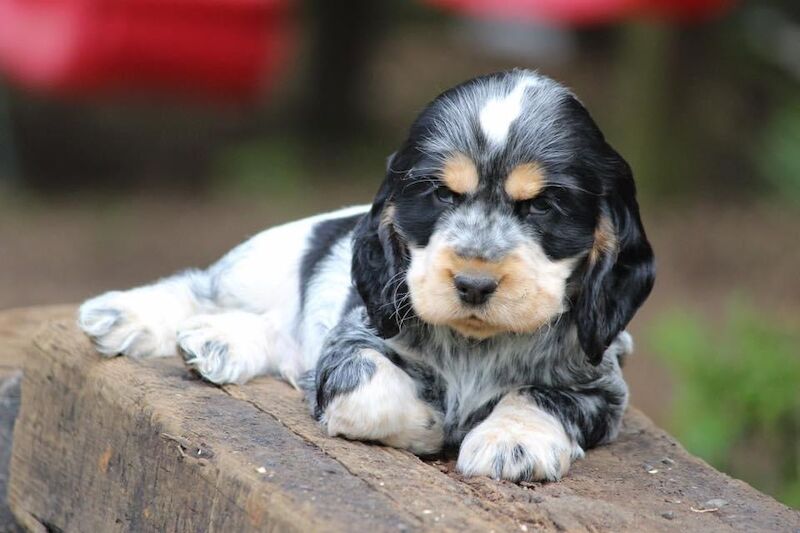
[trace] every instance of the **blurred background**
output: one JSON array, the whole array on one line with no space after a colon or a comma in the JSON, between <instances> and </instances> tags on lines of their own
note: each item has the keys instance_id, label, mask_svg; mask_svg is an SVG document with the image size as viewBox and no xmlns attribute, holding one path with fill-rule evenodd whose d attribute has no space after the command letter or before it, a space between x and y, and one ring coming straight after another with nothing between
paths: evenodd
<instances>
[{"instance_id":1,"label":"blurred background","mask_svg":"<svg viewBox=\"0 0 800 533\"><path fill-rule=\"evenodd\" d=\"M634 167L647 229L658 258L659 276L653 294L630 327L639 347L625 369L634 404L677 436L695 454L790 505L800 507L800 61L800 4L793 0L738 2L717 0L445 0L331 2L323 0L80 0L0 0L0 308L81 300L102 291L140 284L182 268L208 264L234 245L269 225L354 203L369 202L382 178L385 157L396 148L417 111L440 91L475 75L513 67L535 68L575 89L612 143Z\"/></svg>"}]
</instances>

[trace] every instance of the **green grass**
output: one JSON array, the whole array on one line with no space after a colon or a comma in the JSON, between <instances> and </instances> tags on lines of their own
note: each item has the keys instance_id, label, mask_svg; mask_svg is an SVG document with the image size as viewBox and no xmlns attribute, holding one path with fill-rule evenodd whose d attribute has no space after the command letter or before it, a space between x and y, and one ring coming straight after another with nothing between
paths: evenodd
<instances>
[{"instance_id":1,"label":"green grass","mask_svg":"<svg viewBox=\"0 0 800 533\"><path fill-rule=\"evenodd\" d=\"M652 348L673 372L676 388L670 428L691 452L702 457L718 468L743 479L790 505L800 508L800 332L761 314L742 304L733 304L719 328L691 312L671 311L657 320L649 338Z\"/></svg>"}]
</instances>

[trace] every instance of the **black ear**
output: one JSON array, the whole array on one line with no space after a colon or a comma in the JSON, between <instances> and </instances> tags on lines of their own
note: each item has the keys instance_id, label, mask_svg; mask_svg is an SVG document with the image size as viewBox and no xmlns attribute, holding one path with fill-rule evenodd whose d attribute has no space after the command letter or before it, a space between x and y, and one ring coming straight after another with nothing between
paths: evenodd
<instances>
[{"instance_id":1,"label":"black ear","mask_svg":"<svg viewBox=\"0 0 800 533\"><path fill-rule=\"evenodd\" d=\"M407 290L404 276L400 274L405 270L407 261L407 245L394 228L393 217L394 208L391 202L391 172L389 172L370 209L355 228L353 241L352 278L358 292L365 304L370 321L383 338L394 337L399 331L399 321L398 312L406 313L408 304L405 297Z\"/></svg>"},{"instance_id":2,"label":"black ear","mask_svg":"<svg viewBox=\"0 0 800 533\"><path fill-rule=\"evenodd\" d=\"M590 362L595 365L601 362L604 352L617 336L627 325L651 291L655 277L655 263L652 249L647 239L640 218L634 182L629 165L609 147L610 155L606 161L607 184L595 234L594 246L586 260L586 266L574 309L579 341Z\"/></svg>"}]
</instances>

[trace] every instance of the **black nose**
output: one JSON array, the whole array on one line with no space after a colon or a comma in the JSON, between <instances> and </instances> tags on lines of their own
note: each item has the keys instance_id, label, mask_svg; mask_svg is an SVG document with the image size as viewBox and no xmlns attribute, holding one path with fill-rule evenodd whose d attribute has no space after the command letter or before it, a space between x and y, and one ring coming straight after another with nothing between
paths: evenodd
<instances>
[{"instance_id":1,"label":"black nose","mask_svg":"<svg viewBox=\"0 0 800 533\"><path fill-rule=\"evenodd\" d=\"M496 290L498 283L493 277L476 275L458 274L454 276L454 283L462 302L471 305L479 305L485 303Z\"/></svg>"}]
</instances>

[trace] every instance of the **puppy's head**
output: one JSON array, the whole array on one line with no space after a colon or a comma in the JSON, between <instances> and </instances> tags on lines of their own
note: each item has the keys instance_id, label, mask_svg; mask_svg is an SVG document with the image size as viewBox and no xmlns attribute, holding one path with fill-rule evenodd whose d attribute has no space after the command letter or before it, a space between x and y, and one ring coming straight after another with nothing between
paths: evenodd
<instances>
[{"instance_id":1,"label":"puppy's head","mask_svg":"<svg viewBox=\"0 0 800 533\"><path fill-rule=\"evenodd\" d=\"M595 363L648 295L654 280L653 255L640 221L630 167L608 144L586 110L569 91L550 79L531 72L517 70L474 79L439 95L417 118L400 150L390 158L386 176L370 212L356 230L352 275L373 323L385 337L395 336L408 318L449 327L467 337L482 339L506 332L532 333L568 311L577 326L579 339L589 359Z\"/></svg>"}]
</instances>

